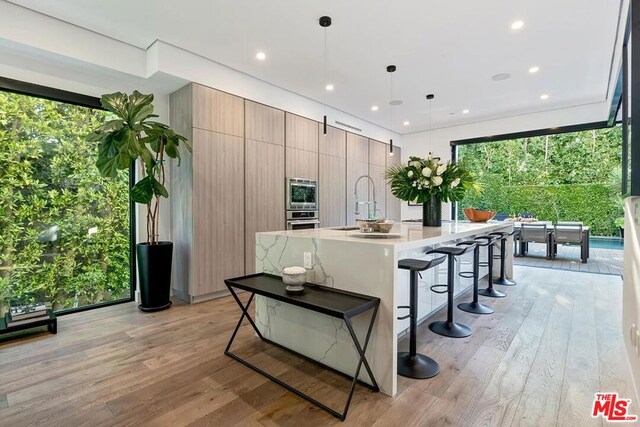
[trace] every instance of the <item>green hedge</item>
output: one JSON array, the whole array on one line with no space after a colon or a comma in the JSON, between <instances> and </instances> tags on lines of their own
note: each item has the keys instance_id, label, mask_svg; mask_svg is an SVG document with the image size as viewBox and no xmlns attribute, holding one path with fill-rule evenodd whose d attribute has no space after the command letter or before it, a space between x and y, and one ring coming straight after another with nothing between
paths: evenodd
<instances>
[{"instance_id":1,"label":"green hedge","mask_svg":"<svg viewBox=\"0 0 640 427\"><path fill-rule=\"evenodd\" d=\"M590 226L592 235L611 236L618 236L618 228L614 223L615 219L622 215L616 202L616 193L610 185L598 184L531 185L509 186L499 180L482 183L482 191L478 194L467 194L465 198L460 204L460 219L464 218L461 208L472 207L483 209L489 209L508 214L531 213L540 220L553 221L581 221Z\"/></svg>"}]
</instances>

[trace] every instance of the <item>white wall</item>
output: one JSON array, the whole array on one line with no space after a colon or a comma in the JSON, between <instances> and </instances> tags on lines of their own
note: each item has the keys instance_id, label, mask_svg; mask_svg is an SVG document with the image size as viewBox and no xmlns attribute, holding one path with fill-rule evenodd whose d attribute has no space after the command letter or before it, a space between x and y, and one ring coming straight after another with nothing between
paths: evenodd
<instances>
[{"instance_id":1,"label":"white wall","mask_svg":"<svg viewBox=\"0 0 640 427\"><path fill-rule=\"evenodd\" d=\"M640 380L640 339L636 334L640 327L640 197L630 197L625 200L625 228L624 251L623 284L623 300L622 331L628 360L630 364L636 396L639 400L638 387Z\"/></svg>"},{"instance_id":2,"label":"white wall","mask_svg":"<svg viewBox=\"0 0 640 427\"><path fill-rule=\"evenodd\" d=\"M426 156L430 151L435 155L447 160L451 158L451 141L511 133L602 121L608 119L609 107L608 102L598 103L510 117L506 118L480 122L475 122L457 126L435 129L430 132L421 132L403 135L402 161L407 161L409 156ZM422 218L421 207L411 207L403 202L402 211L402 218ZM443 219L450 219L450 204L443 204Z\"/></svg>"}]
</instances>

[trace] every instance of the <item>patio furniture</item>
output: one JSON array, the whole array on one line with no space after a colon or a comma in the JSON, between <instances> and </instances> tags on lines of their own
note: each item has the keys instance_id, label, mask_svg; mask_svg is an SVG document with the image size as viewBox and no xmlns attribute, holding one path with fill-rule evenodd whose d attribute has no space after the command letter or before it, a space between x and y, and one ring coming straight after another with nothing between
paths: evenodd
<instances>
[{"instance_id":1,"label":"patio furniture","mask_svg":"<svg viewBox=\"0 0 640 427\"><path fill-rule=\"evenodd\" d=\"M524 256L526 253L528 243L546 243L546 258L550 260L550 241L549 232L547 228L547 224L527 223L522 223L520 226L520 234L519 238L520 246L520 256Z\"/></svg>"},{"instance_id":2,"label":"patio furniture","mask_svg":"<svg viewBox=\"0 0 640 427\"><path fill-rule=\"evenodd\" d=\"M497 212L494 218L494 220L499 221L503 221L507 219L508 218L508 214L504 213Z\"/></svg>"},{"instance_id":3,"label":"patio furniture","mask_svg":"<svg viewBox=\"0 0 640 427\"><path fill-rule=\"evenodd\" d=\"M588 235L584 230L582 222L559 222L554 225L554 229L550 239L550 258L554 260L557 255L557 244L568 245L580 245L581 249L580 259L582 263L587 263L589 254Z\"/></svg>"}]
</instances>

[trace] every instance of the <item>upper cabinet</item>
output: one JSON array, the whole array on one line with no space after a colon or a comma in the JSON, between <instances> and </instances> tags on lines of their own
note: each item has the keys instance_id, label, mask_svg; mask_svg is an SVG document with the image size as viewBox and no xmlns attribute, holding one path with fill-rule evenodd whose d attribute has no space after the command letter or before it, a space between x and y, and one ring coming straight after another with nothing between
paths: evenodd
<instances>
[{"instance_id":1,"label":"upper cabinet","mask_svg":"<svg viewBox=\"0 0 640 427\"><path fill-rule=\"evenodd\" d=\"M193 127L199 129L211 131L234 136L244 137L244 99L233 95L204 86L196 84L192 84L193 112Z\"/></svg>"},{"instance_id":2,"label":"upper cabinet","mask_svg":"<svg viewBox=\"0 0 640 427\"><path fill-rule=\"evenodd\" d=\"M347 133L347 159L367 163L369 162L369 142L368 138L358 135L350 133Z\"/></svg>"},{"instance_id":3,"label":"upper cabinet","mask_svg":"<svg viewBox=\"0 0 640 427\"><path fill-rule=\"evenodd\" d=\"M356 218L367 218L370 210L372 210L372 205L368 205L362 204L357 206L358 215L355 214L356 210L356 191L358 196L358 202L365 202L370 200L369 193L370 189L369 180L367 179L358 180L361 176L369 174L369 142L368 138L347 132L347 157L346 165L347 169L346 180L347 206L346 204L347 216L347 225L355 224ZM358 184L356 189L356 182Z\"/></svg>"},{"instance_id":4,"label":"upper cabinet","mask_svg":"<svg viewBox=\"0 0 640 427\"><path fill-rule=\"evenodd\" d=\"M285 112L253 101L245 100L245 138L250 140L280 145L284 145L285 133Z\"/></svg>"},{"instance_id":5,"label":"upper cabinet","mask_svg":"<svg viewBox=\"0 0 640 427\"><path fill-rule=\"evenodd\" d=\"M318 131L317 133L318 122L290 113L286 113L285 121L286 123L286 146L289 148L293 148L318 153Z\"/></svg>"},{"instance_id":6,"label":"upper cabinet","mask_svg":"<svg viewBox=\"0 0 640 427\"><path fill-rule=\"evenodd\" d=\"M369 163L374 165L381 166L386 166L387 162L387 157L389 157L388 149L389 145L369 138Z\"/></svg>"},{"instance_id":7,"label":"upper cabinet","mask_svg":"<svg viewBox=\"0 0 640 427\"><path fill-rule=\"evenodd\" d=\"M384 176L388 154L388 145L381 142L369 139L369 175L375 185L369 187L369 200L376 200L376 216L379 218L385 218L387 214L386 211L385 192L386 183ZM375 188L375 196L374 193L374 186Z\"/></svg>"}]
</instances>

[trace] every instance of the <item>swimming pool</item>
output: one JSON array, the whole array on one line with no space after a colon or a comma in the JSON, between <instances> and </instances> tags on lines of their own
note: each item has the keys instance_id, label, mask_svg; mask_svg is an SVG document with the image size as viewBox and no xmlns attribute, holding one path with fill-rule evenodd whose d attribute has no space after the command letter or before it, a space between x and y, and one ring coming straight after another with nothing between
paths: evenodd
<instances>
[{"instance_id":1,"label":"swimming pool","mask_svg":"<svg viewBox=\"0 0 640 427\"><path fill-rule=\"evenodd\" d=\"M591 248L611 249L616 249L621 250L623 249L624 241L622 238L614 237L603 237L595 236L590 238L589 244Z\"/></svg>"}]
</instances>

